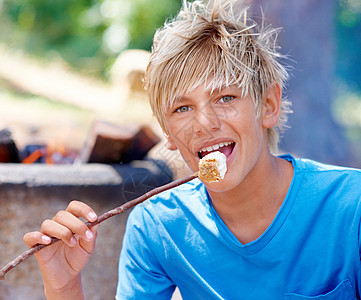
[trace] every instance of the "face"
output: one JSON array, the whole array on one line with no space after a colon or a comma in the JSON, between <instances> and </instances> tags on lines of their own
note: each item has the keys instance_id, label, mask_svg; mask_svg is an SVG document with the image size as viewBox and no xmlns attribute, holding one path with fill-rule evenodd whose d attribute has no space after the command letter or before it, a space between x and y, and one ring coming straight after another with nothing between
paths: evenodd
<instances>
[{"instance_id":1,"label":"face","mask_svg":"<svg viewBox=\"0 0 361 300\"><path fill-rule=\"evenodd\" d=\"M241 90L233 86L211 93L205 90L201 85L192 91L176 98L174 105L166 111L165 116L169 131L167 138L169 148L174 150L178 148L184 159L193 172L197 171L199 160L209 152L220 151L227 156L227 171L224 179L219 182L206 184L209 189L216 191L226 191L236 187L249 175L264 155L269 155L267 143L266 130L271 124L267 122L270 110L276 110L272 106L265 104L260 117L257 117L254 102L249 98L242 98Z\"/></svg>"}]
</instances>

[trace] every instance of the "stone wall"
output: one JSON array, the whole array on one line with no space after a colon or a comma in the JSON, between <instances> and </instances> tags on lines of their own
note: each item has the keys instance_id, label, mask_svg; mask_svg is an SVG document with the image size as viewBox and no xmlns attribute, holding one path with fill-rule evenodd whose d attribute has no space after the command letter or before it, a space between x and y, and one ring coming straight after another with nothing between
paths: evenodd
<instances>
[{"instance_id":1,"label":"stone wall","mask_svg":"<svg viewBox=\"0 0 361 300\"><path fill-rule=\"evenodd\" d=\"M138 196L153 187L167 183L172 179L169 170L163 163L156 161L135 161L128 165L121 165L115 166L96 164L91 164L75 166L45 165L0 164L0 262L1 268L27 249L22 239L24 234L29 231L38 230L43 220L50 218L58 211L64 209L71 200L77 199L88 203L99 215L129 200ZM83 285L87 300L114 299L117 282L117 270L119 254L126 221L129 211L121 215L115 216L102 223L98 230L99 234L95 251L83 272ZM35 258L31 257L7 274L4 281L0 281L0 299L24 300L45 299L41 277Z\"/></svg>"}]
</instances>

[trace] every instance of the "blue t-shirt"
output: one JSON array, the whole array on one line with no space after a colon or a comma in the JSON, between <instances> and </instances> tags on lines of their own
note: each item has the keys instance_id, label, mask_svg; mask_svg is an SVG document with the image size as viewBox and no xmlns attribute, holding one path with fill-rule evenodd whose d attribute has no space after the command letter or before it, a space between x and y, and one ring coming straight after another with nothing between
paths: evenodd
<instances>
[{"instance_id":1,"label":"blue t-shirt","mask_svg":"<svg viewBox=\"0 0 361 300\"><path fill-rule=\"evenodd\" d=\"M119 280L116 299L170 299L176 285L185 299L356 299L360 299L361 270L360 265L361 175L360 170L324 165L309 160L299 159L287 155L282 158L291 161L294 167L294 176L288 193L276 217L264 233L256 240L244 245L239 242L215 211L204 185L197 179L171 190L166 191L136 207L129 216L119 263Z\"/></svg>"}]
</instances>

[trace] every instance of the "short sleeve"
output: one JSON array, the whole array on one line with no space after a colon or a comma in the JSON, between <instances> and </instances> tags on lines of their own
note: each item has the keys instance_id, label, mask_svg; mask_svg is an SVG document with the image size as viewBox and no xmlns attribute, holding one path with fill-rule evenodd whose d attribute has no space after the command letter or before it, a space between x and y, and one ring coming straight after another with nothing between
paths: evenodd
<instances>
[{"instance_id":1,"label":"short sleeve","mask_svg":"<svg viewBox=\"0 0 361 300\"><path fill-rule=\"evenodd\" d=\"M174 284L164 271L157 258L160 255L164 254L164 247L157 231L156 223L145 207L142 205L135 208L130 214L128 219L119 261L118 282L116 300L133 299L169 299L171 298L175 288Z\"/></svg>"}]
</instances>

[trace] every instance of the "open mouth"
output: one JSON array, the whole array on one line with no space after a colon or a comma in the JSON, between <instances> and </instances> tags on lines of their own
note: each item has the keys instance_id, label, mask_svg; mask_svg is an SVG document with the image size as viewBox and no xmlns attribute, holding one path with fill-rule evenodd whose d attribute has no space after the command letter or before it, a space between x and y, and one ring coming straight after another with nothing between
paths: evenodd
<instances>
[{"instance_id":1,"label":"open mouth","mask_svg":"<svg viewBox=\"0 0 361 300\"><path fill-rule=\"evenodd\" d=\"M201 159L208 154L212 152L219 151L226 155L227 158L232 152L234 148L235 144L234 142L226 142L217 144L201 149L198 153L198 155L199 159Z\"/></svg>"}]
</instances>

